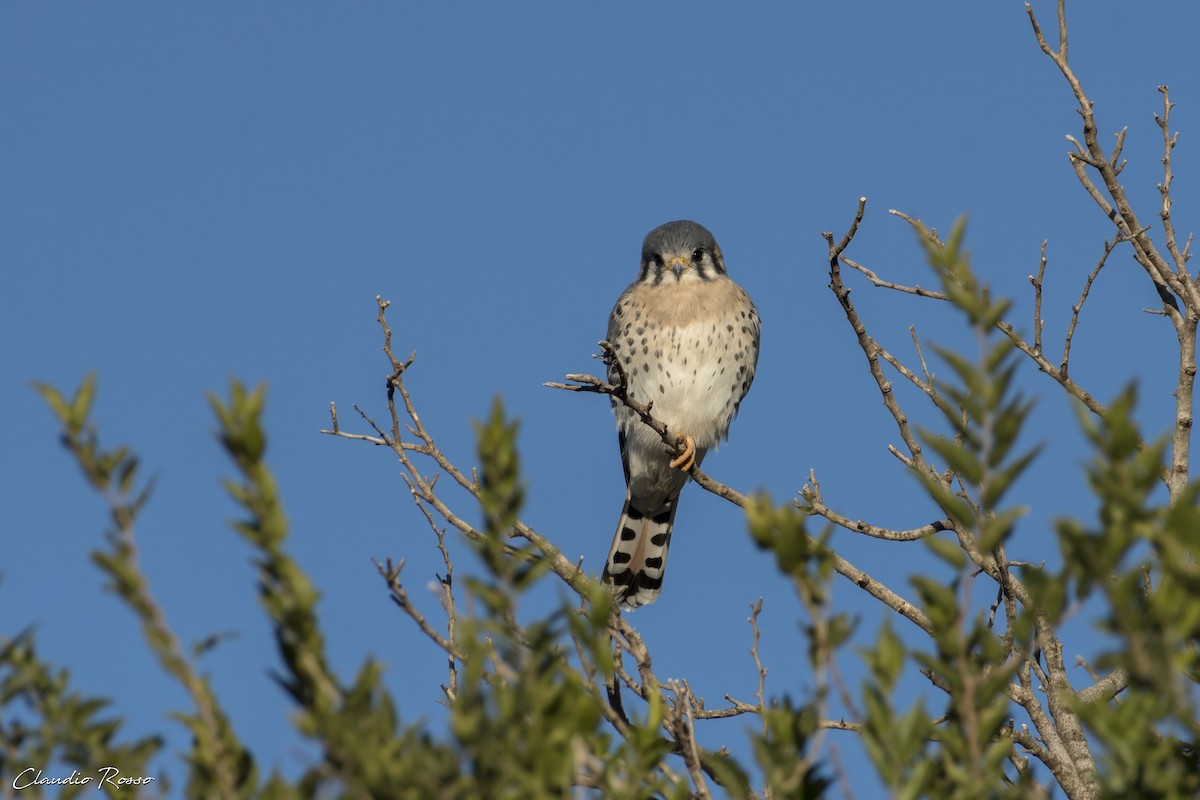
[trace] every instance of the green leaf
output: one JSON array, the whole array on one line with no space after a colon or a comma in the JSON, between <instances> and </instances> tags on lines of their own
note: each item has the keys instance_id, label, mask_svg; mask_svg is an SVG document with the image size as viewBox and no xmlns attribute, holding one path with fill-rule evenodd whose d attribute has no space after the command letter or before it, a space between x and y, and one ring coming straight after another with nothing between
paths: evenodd
<instances>
[{"instance_id":1,"label":"green leaf","mask_svg":"<svg viewBox=\"0 0 1200 800\"><path fill-rule=\"evenodd\" d=\"M83 380L71 402L69 418L65 421L69 429L78 430L82 428L90 412L95 392L95 373L89 373Z\"/></svg>"},{"instance_id":2,"label":"green leaf","mask_svg":"<svg viewBox=\"0 0 1200 800\"><path fill-rule=\"evenodd\" d=\"M972 450L956 443L945 439L932 432L920 429L921 436L926 445L937 453L957 475L961 476L964 481L972 485L977 485L982 478L984 471L983 464Z\"/></svg>"},{"instance_id":3,"label":"green leaf","mask_svg":"<svg viewBox=\"0 0 1200 800\"><path fill-rule=\"evenodd\" d=\"M957 540L951 540L947 538L932 535L924 540L926 544L932 552L956 570L961 570L966 566L967 558Z\"/></svg>"},{"instance_id":4,"label":"green leaf","mask_svg":"<svg viewBox=\"0 0 1200 800\"><path fill-rule=\"evenodd\" d=\"M52 386L48 384L40 382L34 382L33 387L43 398L58 419L60 423L65 425L70 418L71 414L70 408L60 393Z\"/></svg>"}]
</instances>

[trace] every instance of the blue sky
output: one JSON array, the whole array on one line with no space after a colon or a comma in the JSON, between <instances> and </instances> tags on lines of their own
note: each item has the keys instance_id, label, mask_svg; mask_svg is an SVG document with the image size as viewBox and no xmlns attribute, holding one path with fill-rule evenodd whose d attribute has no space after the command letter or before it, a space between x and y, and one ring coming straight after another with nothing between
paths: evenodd
<instances>
[{"instance_id":1,"label":"blue sky","mask_svg":"<svg viewBox=\"0 0 1200 800\"><path fill-rule=\"evenodd\" d=\"M885 447L899 441L828 284L824 230L845 231L860 195L869 198L866 220L848 255L897 281L932 283L910 230L886 211L896 207L944 230L964 212L977 272L1016 303L1014 322L1031 331L1030 275L1047 238L1046 348L1056 352L1077 294L1112 228L1078 187L1064 153L1079 124L1067 86L1035 44L1022 3L725 4L305 4L6 4L0 11L0 148L6 155L0 191L1 329L5 345L2 533L7 554L0 591L0 633L35 625L43 655L71 668L80 689L114 697L133 733L168 732L172 773L188 737L164 715L185 699L154 664L128 612L106 593L86 554L100 543L105 515L56 441L55 423L28 385L36 379L71 388L91 369L100 376L96 414L105 442L131 444L159 483L139 529L143 565L169 620L187 643L219 631L236 634L202 661L240 732L267 766L298 771L306 755L287 727L288 705L267 674L278 662L257 602L248 550L225 525L236 512L217 483L231 472L217 448L204 391L223 391L231 376L268 383L269 454L293 522L292 550L324 593L320 609L333 664L347 677L368 653L385 661L404 716L440 726L443 659L391 604L369 558L398 557L430 615L437 603L420 588L441 564L388 452L318 435L335 400L345 429L358 427L350 403L382 415L384 372L373 297L389 297L397 351L418 351L408 382L426 424L460 466L474 458L471 426L498 392L522 422L520 444L530 486L526 520L598 572L624 495L612 421L604 400L542 388L566 372L589 371L613 301L636 274L641 237L664 220L694 218L715 232L731 274L756 300L764 323L759 375L725 446L704 464L712 476L746 491L762 488L786 502L815 468L829 504L850 516L905 529L937 516ZM738 510L692 487L684 493L663 598L636 615L662 676L685 677L711 704L754 693L747 606L761 595L769 690L802 694L812 688L798 633L799 603L747 536ZM1072 60L1096 103L1105 142L1128 124L1126 184L1145 221L1157 223L1160 84L1170 83L1177 129L1175 216L1182 232L1195 228L1200 55L1170 34L1200 26L1200 9L1184 3L1104 1L1071 8ZM1149 282L1123 252L1101 274L1077 331L1071 372L1102 400L1137 378L1148 435L1164 432L1170 420L1174 343ZM1086 457L1070 405L1028 364L1021 385L1040 399L1029 438L1048 447L1017 492L1030 509L1009 555L1034 561L1056 557L1048 520L1092 511L1080 466ZM947 308L883 292L850 274L855 299L874 336L907 358L911 323L927 342L967 342ZM931 565L923 546L879 543L840 533L834 543L848 559L908 595L907 576ZM857 615L867 642L882 618L879 605L845 582L835 585L835 606ZM850 734L830 736L860 798L875 788ZM706 725L704 743L742 746L747 720ZM845 652L839 667L851 688L862 678L857 656ZM1096 645L1081 622L1067 652L1085 654ZM934 422L911 395L901 394L914 418ZM1054 30L1052 3L1037 3L1045 27Z\"/></svg>"}]
</instances>

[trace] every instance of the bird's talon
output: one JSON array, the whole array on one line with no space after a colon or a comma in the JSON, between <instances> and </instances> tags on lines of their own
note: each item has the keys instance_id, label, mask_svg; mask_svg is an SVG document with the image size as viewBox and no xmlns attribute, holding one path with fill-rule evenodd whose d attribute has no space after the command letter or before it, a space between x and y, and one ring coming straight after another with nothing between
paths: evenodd
<instances>
[{"instance_id":1,"label":"bird's talon","mask_svg":"<svg viewBox=\"0 0 1200 800\"><path fill-rule=\"evenodd\" d=\"M676 443L683 446L683 452L677 457L670 462L670 466L685 472L690 472L695 464L696 450L694 441L690 435L681 434L676 436Z\"/></svg>"}]
</instances>

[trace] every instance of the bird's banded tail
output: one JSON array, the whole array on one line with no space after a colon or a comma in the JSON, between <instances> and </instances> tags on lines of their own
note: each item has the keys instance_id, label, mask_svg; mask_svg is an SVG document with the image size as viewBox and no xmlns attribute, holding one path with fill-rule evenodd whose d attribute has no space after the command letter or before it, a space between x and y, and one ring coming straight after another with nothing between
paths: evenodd
<instances>
[{"instance_id":1,"label":"bird's banded tail","mask_svg":"<svg viewBox=\"0 0 1200 800\"><path fill-rule=\"evenodd\" d=\"M603 581L613 584L614 594L622 608L632 609L653 602L661 591L666 560L678 498L677 493L653 508L641 507L628 490L626 499L604 570Z\"/></svg>"}]
</instances>

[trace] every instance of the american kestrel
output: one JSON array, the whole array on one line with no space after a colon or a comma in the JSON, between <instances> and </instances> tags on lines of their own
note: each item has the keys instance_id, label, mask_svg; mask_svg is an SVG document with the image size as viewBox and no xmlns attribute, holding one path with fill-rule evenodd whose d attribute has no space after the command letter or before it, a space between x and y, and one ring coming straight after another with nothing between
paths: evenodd
<instances>
[{"instance_id":1,"label":"american kestrel","mask_svg":"<svg viewBox=\"0 0 1200 800\"><path fill-rule=\"evenodd\" d=\"M627 376L629 396L644 404L652 402L651 412L683 444L684 452L677 459L658 434L618 400L612 400L628 492L602 577L611 583L620 605L630 609L653 602L659 596L679 496L693 466L699 466L710 448L727 436L729 426L754 378L759 348L760 322L756 309L746 292L728 277L720 249L710 231L693 221L675 221L656 228L644 238L639 276L620 296L610 316L607 338ZM607 371L610 384L619 379L615 365Z\"/></svg>"}]
</instances>

